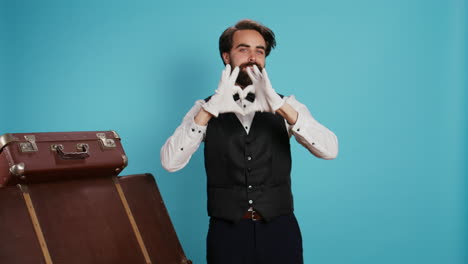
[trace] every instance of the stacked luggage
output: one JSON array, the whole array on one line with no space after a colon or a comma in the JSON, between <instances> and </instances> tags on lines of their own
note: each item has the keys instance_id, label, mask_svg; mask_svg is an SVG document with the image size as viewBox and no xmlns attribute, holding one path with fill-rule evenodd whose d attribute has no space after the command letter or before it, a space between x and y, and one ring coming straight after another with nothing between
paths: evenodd
<instances>
[{"instance_id":1,"label":"stacked luggage","mask_svg":"<svg viewBox=\"0 0 468 264\"><path fill-rule=\"evenodd\" d=\"M185 256L153 176L149 174L117 176L126 166L128 161L117 133L113 131L92 132L19 133L0 135L0 263L5 264L13 263L17 264L62 263L96 264L141 263L185 264L192 263Z\"/></svg>"}]
</instances>

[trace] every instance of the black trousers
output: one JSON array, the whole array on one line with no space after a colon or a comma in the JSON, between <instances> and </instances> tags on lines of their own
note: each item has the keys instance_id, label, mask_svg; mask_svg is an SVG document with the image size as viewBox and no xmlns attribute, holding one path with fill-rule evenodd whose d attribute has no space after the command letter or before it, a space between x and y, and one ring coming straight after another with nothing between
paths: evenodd
<instances>
[{"instance_id":1,"label":"black trousers","mask_svg":"<svg viewBox=\"0 0 468 264\"><path fill-rule=\"evenodd\" d=\"M268 222L260 221L254 221L246 219L242 220L238 223L234 223L216 218L211 218L207 238L207 264L297 264L303 264L302 238L298 223L294 214L290 215L280 216Z\"/></svg>"}]
</instances>

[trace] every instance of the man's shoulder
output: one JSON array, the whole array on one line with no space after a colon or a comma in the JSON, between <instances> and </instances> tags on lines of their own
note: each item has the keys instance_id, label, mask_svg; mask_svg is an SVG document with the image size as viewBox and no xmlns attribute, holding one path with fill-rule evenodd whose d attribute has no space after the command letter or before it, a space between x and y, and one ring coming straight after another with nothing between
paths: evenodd
<instances>
[{"instance_id":1,"label":"man's shoulder","mask_svg":"<svg viewBox=\"0 0 468 264\"><path fill-rule=\"evenodd\" d=\"M203 100L205 101L206 102L207 102L211 99L212 95L211 95Z\"/></svg>"}]
</instances>

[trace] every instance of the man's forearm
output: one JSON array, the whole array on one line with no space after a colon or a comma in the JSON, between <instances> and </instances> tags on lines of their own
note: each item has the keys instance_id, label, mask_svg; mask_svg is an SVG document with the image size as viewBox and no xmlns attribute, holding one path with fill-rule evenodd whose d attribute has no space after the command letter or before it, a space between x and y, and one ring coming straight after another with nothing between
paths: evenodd
<instances>
[{"instance_id":1,"label":"man's forearm","mask_svg":"<svg viewBox=\"0 0 468 264\"><path fill-rule=\"evenodd\" d=\"M203 139L206 129L206 127L195 124L195 116L200 112L202 100L198 100L187 114L182 122L172 135L166 142L161 149L160 156L163 168L171 172L173 172L182 169L189 161L192 155L199 147Z\"/></svg>"},{"instance_id":2,"label":"man's forearm","mask_svg":"<svg viewBox=\"0 0 468 264\"><path fill-rule=\"evenodd\" d=\"M284 103L282 107L279 108L276 112L282 116L284 118L285 118L288 123L288 124L293 125L295 124L298 118L298 112L290 105L288 103Z\"/></svg>"},{"instance_id":3,"label":"man's forearm","mask_svg":"<svg viewBox=\"0 0 468 264\"><path fill-rule=\"evenodd\" d=\"M208 112L202 108L201 108L197 115L195 116L194 120L196 124L202 126L206 126L211 118L214 116Z\"/></svg>"},{"instance_id":4,"label":"man's forearm","mask_svg":"<svg viewBox=\"0 0 468 264\"><path fill-rule=\"evenodd\" d=\"M338 153L338 141L336 135L330 130L321 124L316 120L314 118L309 111L306 106L297 101L293 96L287 98L285 104L286 108L290 107L297 111L297 118L294 124L289 126L288 128L292 134L300 144L307 148L311 153L320 158L327 159L333 159L337 157ZM287 122L289 121L285 118Z\"/></svg>"}]
</instances>

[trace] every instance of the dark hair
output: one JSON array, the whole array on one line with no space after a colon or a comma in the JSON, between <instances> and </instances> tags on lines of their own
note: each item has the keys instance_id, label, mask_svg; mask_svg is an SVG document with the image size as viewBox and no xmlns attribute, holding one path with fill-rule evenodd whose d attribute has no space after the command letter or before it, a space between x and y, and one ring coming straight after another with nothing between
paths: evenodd
<instances>
[{"instance_id":1,"label":"dark hair","mask_svg":"<svg viewBox=\"0 0 468 264\"><path fill-rule=\"evenodd\" d=\"M265 53L267 57L270 52L276 45L275 35L272 30L265 26L259 23L249 19L243 19L238 22L234 27L230 27L225 30L222 34L219 39L219 49L222 60L223 58L223 52L229 52L232 48L232 42L234 33L239 30L245 30L249 29L251 30L255 30L261 34L264 39L266 44L266 48Z\"/></svg>"}]
</instances>

